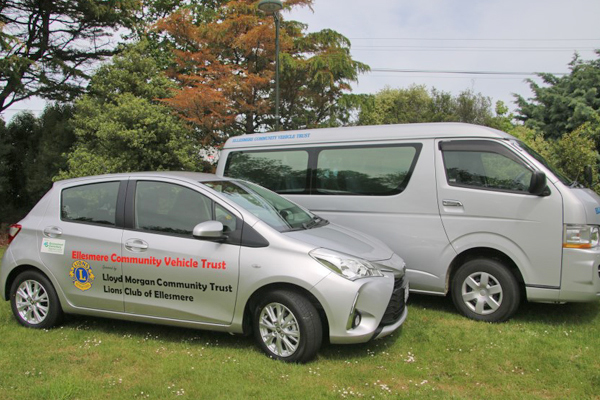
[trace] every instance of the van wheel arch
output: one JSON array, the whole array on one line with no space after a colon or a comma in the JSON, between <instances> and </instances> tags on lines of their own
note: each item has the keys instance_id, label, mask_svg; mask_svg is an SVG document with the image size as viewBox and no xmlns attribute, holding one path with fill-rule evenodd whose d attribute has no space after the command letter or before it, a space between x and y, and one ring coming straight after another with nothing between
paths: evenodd
<instances>
[{"instance_id":1,"label":"van wheel arch","mask_svg":"<svg viewBox=\"0 0 600 400\"><path fill-rule=\"evenodd\" d=\"M315 308L318 312L323 330L323 342L325 343L329 341L329 323L325 311L317 298L304 288L293 284L285 283L274 283L262 287L256 290L250 297L245 306L243 320L243 333L246 337L252 335L253 331L252 321L253 317L252 313L259 301L261 299L268 293L280 290L290 291L298 294L306 298Z\"/></svg>"}]
</instances>

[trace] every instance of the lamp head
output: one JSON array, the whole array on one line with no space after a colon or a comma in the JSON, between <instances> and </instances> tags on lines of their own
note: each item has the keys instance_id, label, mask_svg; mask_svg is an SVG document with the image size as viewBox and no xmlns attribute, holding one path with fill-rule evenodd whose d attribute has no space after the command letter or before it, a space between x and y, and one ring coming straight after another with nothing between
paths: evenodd
<instances>
[{"instance_id":1,"label":"lamp head","mask_svg":"<svg viewBox=\"0 0 600 400\"><path fill-rule=\"evenodd\" d=\"M283 3L279 0L261 0L258 4L258 9L268 14L270 14L275 13L279 11L283 8Z\"/></svg>"}]
</instances>

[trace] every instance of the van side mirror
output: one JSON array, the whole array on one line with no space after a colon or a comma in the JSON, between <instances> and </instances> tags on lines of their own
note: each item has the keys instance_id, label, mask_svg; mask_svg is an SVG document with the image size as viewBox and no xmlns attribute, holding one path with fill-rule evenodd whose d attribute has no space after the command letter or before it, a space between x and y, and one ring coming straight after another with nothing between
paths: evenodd
<instances>
[{"instance_id":1,"label":"van side mirror","mask_svg":"<svg viewBox=\"0 0 600 400\"><path fill-rule=\"evenodd\" d=\"M225 241L229 237L224 234L224 226L221 222L217 221L206 221L196 225L193 230L193 236L198 239L203 240L219 242Z\"/></svg>"},{"instance_id":2,"label":"van side mirror","mask_svg":"<svg viewBox=\"0 0 600 400\"><path fill-rule=\"evenodd\" d=\"M528 190L531 194L539 196L544 196L546 191L547 185L547 179L545 173L537 170L535 170L532 174L530 182L530 185Z\"/></svg>"},{"instance_id":3,"label":"van side mirror","mask_svg":"<svg viewBox=\"0 0 600 400\"><path fill-rule=\"evenodd\" d=\"M584 171L584 180L588 187L591 188L593 185L593 173L592 166L590 165L586 165Z\"/></svg>"}]
</instances>

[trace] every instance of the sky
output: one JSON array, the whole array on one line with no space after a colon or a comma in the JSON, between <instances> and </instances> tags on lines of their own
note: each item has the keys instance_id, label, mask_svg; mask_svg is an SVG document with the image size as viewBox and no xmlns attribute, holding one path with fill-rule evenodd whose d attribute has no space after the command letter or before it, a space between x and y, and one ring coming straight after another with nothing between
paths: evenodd
<instances>
[{"instance_id":1,"label":"sky","mask_svg":"<svg viewBox=\"0 0 600 400\"><path fill-rule=\"evenodd\" d=\"M351 39L353 58L370 66L372 71L359 77L359 82L353 85L353 92L374 94L385 88L407 88L414 84L449 92L455 95L467 89L491 98L493 103L501 100L514 111L514 93L530 99L532 93L525 79L541 80L531 73L544 72L559 74L569 72L568 65L576 51L583 60L597 59L594 49L600 49L600 0L344 0L314 0L313 9L299 8L281 13L284 19L300 21L308 25L307 32L332 29ZM45 102L35 99L19 103L1 115L8 122L16 112L28 109L39 115ZM463 74L432 72L445 71L495 72L495 74ZM510 73L526 73L531 75L515 75Z\"/></svg>"},{"instance_id":2,"label":"sky","mask_svg":"<svg viewBox=\"0 0 600 400\"><path fill-rule=\"evenodd\" d=\"M314 0L313 11L307 8L299 8L283 13L283 18L307 23L309 32L332 29L351 39L353 59L370 65L372 72L360 76L358 84L353 85L353 93L376 93L387 86L391 88L407 88L414 84L451 92L455 95L467 89L491 98L494 103L500 99L513 111L515 107L513 92L529 99L532 93L525 79L530 78L537 82L542 82L536 75L513 75L504 73L533 73L537 72L566 73L576 50L583 60L597 59L594 49L600 49L600 0L339 0ZM405 71L448 71L495 72L501 74L462 74L384 71L389 69Z\"/></svg>"}]
</instances>

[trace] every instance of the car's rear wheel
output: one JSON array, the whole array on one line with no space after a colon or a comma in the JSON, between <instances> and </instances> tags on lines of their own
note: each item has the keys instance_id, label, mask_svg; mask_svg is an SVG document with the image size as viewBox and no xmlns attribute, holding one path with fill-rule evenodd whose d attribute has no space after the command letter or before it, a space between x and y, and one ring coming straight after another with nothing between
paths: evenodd
<instances>
[{"instance_id":1,"label":"car's rear wheel","mask_svg":"<svg viewBox=\"0 0 600 400\"><path fill-rule=\"evenodd\" d=\"M42 274L36 271L31 270L24 272L17 276L11 287L10 295L12 310L18 322L24 326L32 328L42 329L46 329L56 325L61 320L63 313L57 296L53 286L49 280Z\"/></svg>"},{"instance_id":2,"label":"car's rear wheel","mask_svg":"<svg viewBox=\"0 0 600 400\"><path fill-rule=\"evenodd\" d=\"M497 260L484 258L470 260L463 264L457 272L452 281L451 293L453 301L457 309L464 315L472 319L490 322L504 322L514 315L520 303L520 291L518 283L515 277L507 267Z\"/></svg>"},{"instance_id":3,"label":"car's rear wheel","mask_svg":"<svg viewBox=\"0 0 600 400\"><path fill-rule=\"evenodd\" d=\"M269 293L260 300L253 315L254 335L259 347L269 356L282 361L303 363L309 361L315 357L322 343L322 325L319 314L313 305L303 296L295 292L284 290L277 290Z\"/></svg>"}]
</instances>

